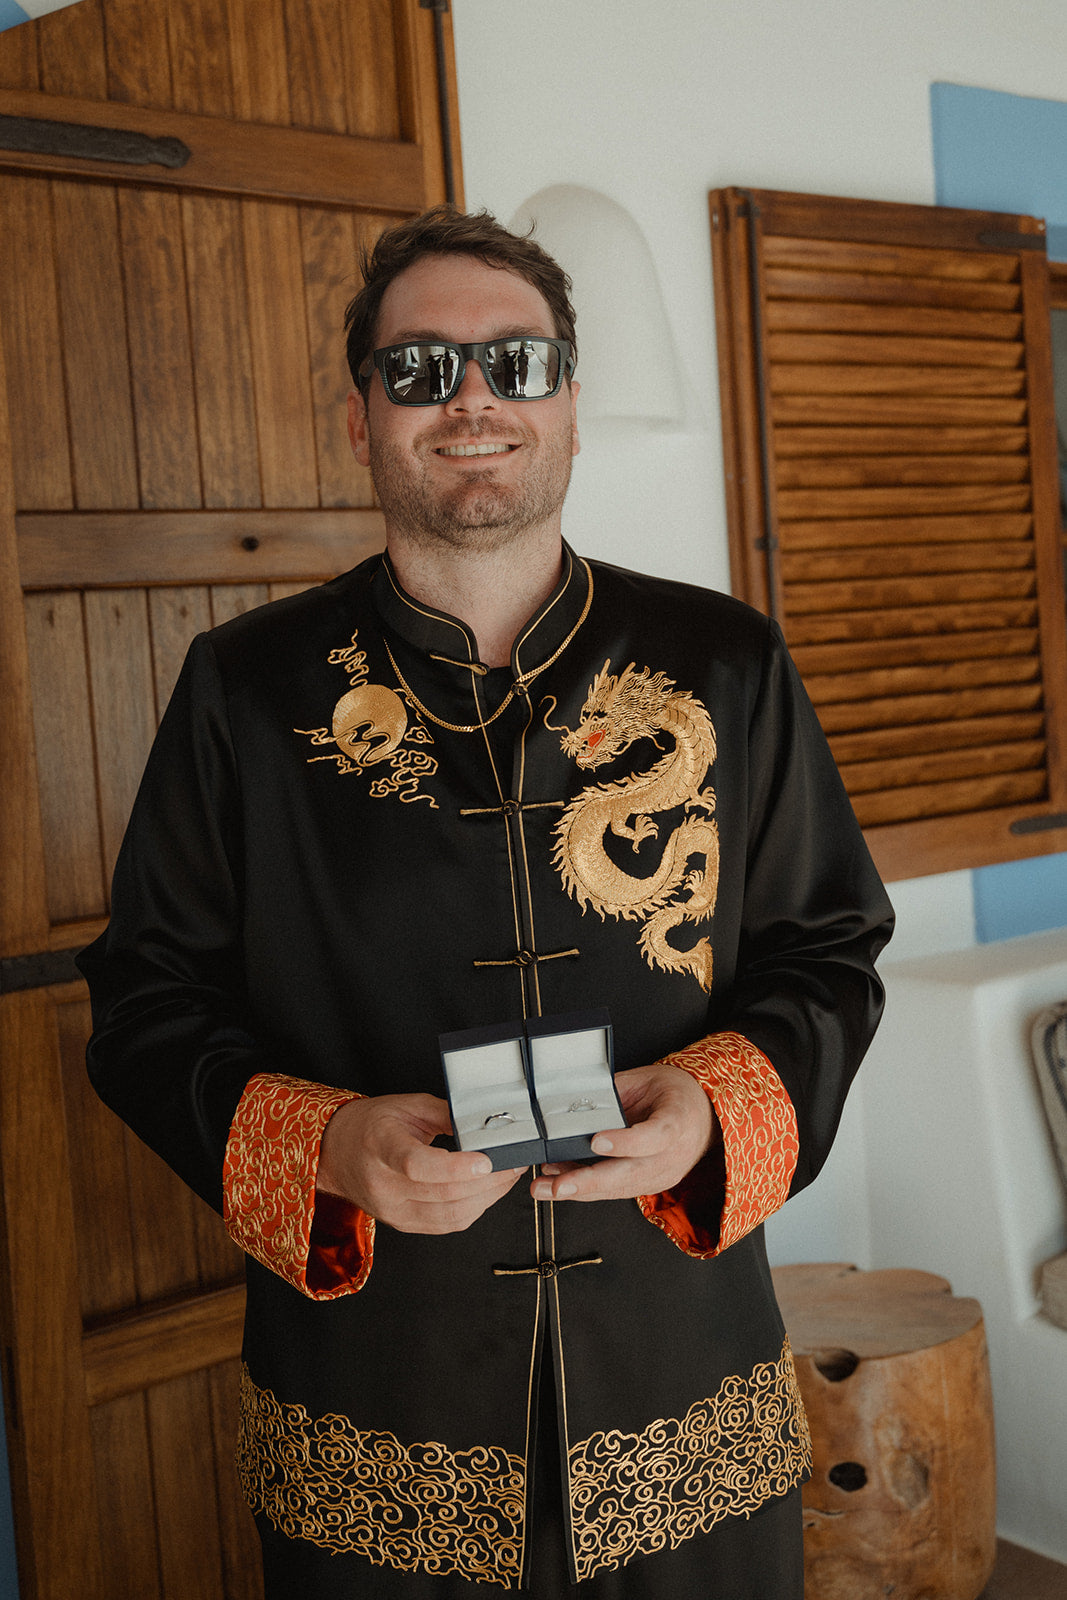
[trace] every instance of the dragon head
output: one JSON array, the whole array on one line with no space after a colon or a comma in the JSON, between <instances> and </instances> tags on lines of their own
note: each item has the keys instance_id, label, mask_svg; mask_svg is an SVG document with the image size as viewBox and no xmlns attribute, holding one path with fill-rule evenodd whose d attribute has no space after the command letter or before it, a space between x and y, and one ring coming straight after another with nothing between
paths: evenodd
<instances>
[{"instance_id":1,"label":"dragon head","mask_svg":"<svg viewBox=\"0 0 1067 1600\"><path fill-rule=\"evenodd\" d=\"M567 730L561 740L561 748L582 768L595 768L611 761L637 739L653 735L662 724L666 707L675 686L661 671L651 676L647 667L638 673L633 662L616 676L609 674L610 659L597 675L584 702L577 729Z\"/></svg>"}]
</instances>

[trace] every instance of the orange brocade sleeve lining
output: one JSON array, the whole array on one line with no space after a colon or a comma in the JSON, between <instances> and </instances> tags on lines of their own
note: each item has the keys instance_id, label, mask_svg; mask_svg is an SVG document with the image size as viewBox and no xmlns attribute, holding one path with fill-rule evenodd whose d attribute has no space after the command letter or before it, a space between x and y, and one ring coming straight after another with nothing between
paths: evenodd
<instances>
[{"instance_id":1,"label":"orange brocade sleeve lining","mask_svg":"<svg viewBox=\"0 0 1067 1600\"><path fill-rule=\"evenodd\" d=\"M253 1077L245 1088L230 1128L223 1169L224 1220L231 1237L248 1254L310 1298L330 1299L361 1289L370 1271L373 1259L374 1219L352 1204L334 1195L316 1195L316 1175L322 1131L337 1108L356 1097L351 1092L266 1072Z\"/></svg>"},{"instance_id":2,"label":"orange brocade sleeve lining","mask_svg":"<svg viewBox=\"0 0 1067 1600\"><path fill-rule=\"evenodd\" d=\"M638 1205L647 1219L661 1228L683 1252L705 1260L720 1254L785 1204L799 1155L799 1139L795 1112L784 1086L767 1058L741 1034L726 1032L712 1035L664 1058L662 1063L677 1066L697 1079L711 1100L721 1129L721 1154L725 1168L725 1188L721 1209L712 1214L707 1202L712 1185L701 1175L708 1157L676 1188L659 1195L638 1197Z\"/></svg>"}]
</instances>

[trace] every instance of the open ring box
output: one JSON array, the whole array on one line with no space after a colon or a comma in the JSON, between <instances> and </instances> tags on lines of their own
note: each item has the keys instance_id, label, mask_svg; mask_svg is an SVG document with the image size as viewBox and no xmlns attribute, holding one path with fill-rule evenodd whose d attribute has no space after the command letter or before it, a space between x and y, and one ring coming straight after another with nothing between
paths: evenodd
<instances>
[{"instance_id":1,"label":"open ring box","mask_svg":"<svg viewBox=\"0 0 1067 1600\"><path fill-rule=\"evenodd\" d=\"M607 1010L596 1009L445 1033L440 1036L441 1057L458 1148L486 1152L497 1170L546 1162L595 1160L590 1144L595 1133L628 1126L614 1084L612 1025Z\"/></svg>"}]
</instances>

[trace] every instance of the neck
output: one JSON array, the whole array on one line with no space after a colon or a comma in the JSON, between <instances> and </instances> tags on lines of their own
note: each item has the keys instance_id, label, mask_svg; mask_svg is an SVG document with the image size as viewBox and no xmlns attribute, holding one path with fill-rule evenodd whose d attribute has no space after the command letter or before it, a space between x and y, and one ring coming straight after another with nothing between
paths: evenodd
<instances>
[{"instance_id":1,"label":"neck","mask_svg":"<svg viewBox=\"0 0 1067 1600\"><path fill-rule=\"evenodd\" d=\"M401 584L411 596L468 624L477 639L480 660L490 668L510 664L512 644L521 627L558 584L562 567L561 537L558 528L524 540L519 552L512 543L493 550L474 550L436 543L431 547L410 541L390 530L387 541L390 558Z\"/></svg>"}]
</instances>

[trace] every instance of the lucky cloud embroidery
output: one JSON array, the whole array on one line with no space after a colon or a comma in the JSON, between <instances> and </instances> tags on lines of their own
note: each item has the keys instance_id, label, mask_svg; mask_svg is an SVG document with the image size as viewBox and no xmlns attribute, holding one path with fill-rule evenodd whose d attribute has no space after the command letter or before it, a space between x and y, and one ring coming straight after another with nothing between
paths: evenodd
<instances>
[{"instance_id":1,"label":"lucky cloud embroidery","mask_svg":"<svg viewBox=\"0 0 1067 1600\"><path fill-rule=\"evenodd\" d=\"M435 810L438 802L430 795L419 791L420 779L431 777L437 770L437 759L410 746L434 743L430 733L405 702L400 693L385 686L367 681L366 653L358 648L358 634L354 632L349 646L330 652L328 663L345 667L352 688L337 701L333 712L331 728L293 729L318 745L334 744L337 749L326 755L308 757L309 762L334 761L340 774L360 772L388 763L388 772L374 778L368 790L377 799L395 792L402 801L427 800Z\"/></svg>"},{"instance_id":2,"label":"lucky cloud embroidery","mask_svg":"<svg viewBox=\"0 0 1067 1600\"><path fill-rule=\"evenodd\" d=\"M705 936L685 951L668 942L668 934L681 924L710 920L717 899L719 852L714 790L703 787L716 753L715 731L705 707L661 673L638 672L632 662L617 677L609 674L609 660L591 685L575 731L564 729L561 747L582 768L594 769L613 760L637 740L668 735L675 745L647 771L587 787L567 806L557 827L554 860L568 893L601 916L641 922L639 946L648 965L693 974L706 991L712 987L712 945ZM607 834L629 841L636 853L644 840L660 835L653 814L683 806L686 814L665 840L658 864L650 875L632 875L617 865L604 848Z\"/></svg>"}]
</instances>

